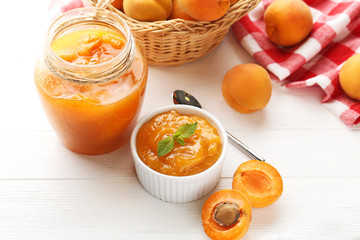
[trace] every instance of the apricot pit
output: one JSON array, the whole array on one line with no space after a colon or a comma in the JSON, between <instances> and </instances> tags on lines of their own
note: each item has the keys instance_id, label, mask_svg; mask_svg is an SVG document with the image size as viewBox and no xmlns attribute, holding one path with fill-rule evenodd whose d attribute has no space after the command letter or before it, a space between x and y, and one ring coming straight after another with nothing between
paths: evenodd
<instances>
[{"instance_id":1,"label":"apricot pit","mask_svg":"<svg viewBox=\"0 0 360 240\"><path fill-rule=\"evenodd\" d=\"M214 213L213 217L216 222L221 226L229 226L233 225L238 222L241 214L239 206L235 203L229 202L223 202L218 205L215 210Z\"/></svg>"}]
</instances>

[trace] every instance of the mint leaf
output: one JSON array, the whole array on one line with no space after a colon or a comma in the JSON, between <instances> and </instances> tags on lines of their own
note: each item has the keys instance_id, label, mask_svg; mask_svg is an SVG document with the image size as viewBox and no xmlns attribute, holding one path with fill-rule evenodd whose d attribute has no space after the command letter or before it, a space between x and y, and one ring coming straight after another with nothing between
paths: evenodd
<instances>
[{"instance_id":1,"label":"mint leaf","mask_svg":"<svg viewBox=\"0 0 360 240\"><path fill-rule=\"evenodd\" d=\"M183 146L184 144L185 146L185 140L182 138L178 137L174 137L174 140L179 143L179 144Z\"/></svg>"},{"instance_id":2,"label":"mint leaf","mask_svg":"<svg viewBox=\"0 0 360 240\"><path fill-rule=\"evenodd\" d=\"M185 141L184 138L188 138L192 135L193 135L195 131L197 128L197 122L190 124L188 123L181 126L179 128L172 136L169 136L165 138L158 142L157 152L159 157L163 156L170 152L174 147L175 143L175 141L181 145L185 145Z\"/></svg>"},{"instance_id":3,"label":"mint leaf","mask_svg":"<svg viewBox=\"0 0 360 240\"><path fill-rule=\"evenodd\" d=\"M178 137L181 138L187 138L194 134L194 133L197 128L197 122L196 122L192 124L185 124L180 127L177 131L178 132L179 132L182 134Z\"/></svg>"},{"instance_id":4,"label":"mint leaf","mask_svg":"<svg viewBox=\"0 0 360 240\"><path fill-rule=\"evenodd\" d=\"M172 136L174 138L175 138L179 137L182 133L177 130Z\"/></svg>"},{"instance_id":5,"label":"mint leaf","mask_svg":"<svg viewBox=\"0 0 360 240\"><path fill-rule=\"evenodd\" d=\"M163 156L170 152L173 148L175 143L174 140L175 139L171 136L167 136L169 137L165 138L158 142L157 152L159 157Z\"/></svg>"}]
</instances>

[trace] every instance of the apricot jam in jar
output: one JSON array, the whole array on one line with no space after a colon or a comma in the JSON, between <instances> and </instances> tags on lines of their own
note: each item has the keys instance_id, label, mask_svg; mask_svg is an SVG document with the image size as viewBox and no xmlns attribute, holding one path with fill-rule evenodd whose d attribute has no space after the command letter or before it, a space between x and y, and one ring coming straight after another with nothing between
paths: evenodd
<instances>
[{"instance_id":1,"label":"apricot jam in jar","mask_svg":"<svg viewBox=\"0 0 360 240\"><path fill-rule=\"evenodd\" d=\"M34 77L43 107L52 126L64 145L72 151L84 154L101 154L113 151L128 141L130 134L142 105L147 81L148 67L146 60L139 46L134 39L127 24L117 15L104 9L92 8L80 8L64 13L50 27L42 56L35 66Z\"/></svg>"},{"instance_id":2,"label":"apricot jam in jar","mask_svg":"<svg viewBox=\"0 0 360 240\"><path fill-rule=\"evenodd\" d=\"M174 176L187 176L196 174L204 171L212 166L220 157L222 151L222 147L221 139L217 130L212 124L205 119L199 116L182 114L174 110L157 115L143 125L139 130L136 139L136 143L137 153L140 159L148 166L152 169L162 174ZM185 143L183 146L176 142L173 149L166 155L159 157L157 153L157 145L159 141L175 133L178 128L183 125L189 123L194 123L197 122L197 128L194 133L189 138L185 138Z\"/></svg>"}]
</instances>

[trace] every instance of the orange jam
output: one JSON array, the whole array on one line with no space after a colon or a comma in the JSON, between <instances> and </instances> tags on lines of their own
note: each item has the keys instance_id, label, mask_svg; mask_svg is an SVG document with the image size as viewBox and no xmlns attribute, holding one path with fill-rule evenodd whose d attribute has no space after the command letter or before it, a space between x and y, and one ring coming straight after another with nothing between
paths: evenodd
<instances>
[{"instance_id":1,"label":"orange jam","mask_svg":"<svg viewBox=\"0 0 360 240\"><path fill-rule=\"evenodd\" d=\"M83 83L69 80L64 78L52 69L48 65L43 59L39 61L35 69L35 81L42 102L50 122L65 146L75 152L86 154L100 154L112 151L122 145L128 140L133 124L142 104L147 77L147 64L140 48L136 45L136 54L132 64L123 74L102 83ZM107 28L89 28L66 32L53 40L50 44L52 51L59 57L58 62L62 59L76 67L99 65L101 71L101 64L111 61L122 52L128 40L121 33Z\"/></svg>"},{"instance_id":2,"label":"orange jam","mask_svg":"<svg viewBox=\"0 0 360 240\"><path fill-rule=\"evenodd\" d=\"M139 130L136 141L137 151L140 158L147 166L160 173L175 176L186 176L199 173L211 167L217 160L221 154L222 150L221 143L221 139L216 128L210 124L207 120L198 116L181 114L175 110L170 111L156 116L142 126ZM181 145L175 141L174 149L164 156L158 157L157 152L157 143L161 140L172 135L181 125L188 123L194 123L197 122L197 128L194 134L190 137L185 139L185 145Z\"/></svg>"},{"instance_id":3,"label":"orange jam","mask_svg":"<svg viewBox=\"0 0 360 240\"><path fill-rule=\"evenodd\" d=\"M57 38L51 43L52 50L61 58L68 62L81 65L86 65L97 64L111 60L121 52L126 42L125 37L119 33L108 29L86 29L84 30L80 30L68 33Z\"/></svg>"}]
</instances>

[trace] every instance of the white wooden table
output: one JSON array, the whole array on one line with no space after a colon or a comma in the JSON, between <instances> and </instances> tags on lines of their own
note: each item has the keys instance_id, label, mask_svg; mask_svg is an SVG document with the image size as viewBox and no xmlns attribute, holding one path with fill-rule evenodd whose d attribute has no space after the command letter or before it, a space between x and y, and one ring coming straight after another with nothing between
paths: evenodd
<instances>
[{"instance_id":1,"label":"white wooden table","mask_svg":"<svg viewBox=\"0 0 360 240\"><path fill-rule=\"evenodd\" d=\"M1 75L0 160L0 240L107 239L184 239L191 240L208 239L203 230L201 220L202 205L208 196L193 202L177 204L160 201L146 193L137 180L128 144L109 154L98 156L86 156L73 153L62 146L49 124L38 99L32 76L34 60L39 51L45 32L47 8L47 0L35 1L3 1L0 17L1 31L0 43L1 49ZM255 62L237 42L230 31L219 48L197 62L175 67L149 67L149 78L145 100L141 115L163 105L172 104L171 94L174 89L184 89L194 94L206 109L219 118L226 128L278 169L284 179L284 192L280 199L268 208L254 209L250 229L243 239L269 240L320 239L360 240L360 128L349 128L320 103L323 93L318 88L295 90L288 89L273 81L273 93L270 103L264 110L248 115L239 114L228 107L221 95L221 80L226 71L238 63ZM230 144L221 180L214 191L231 187L232 176L238 165L249 158Z\"/></svg>"}]
</instances>

